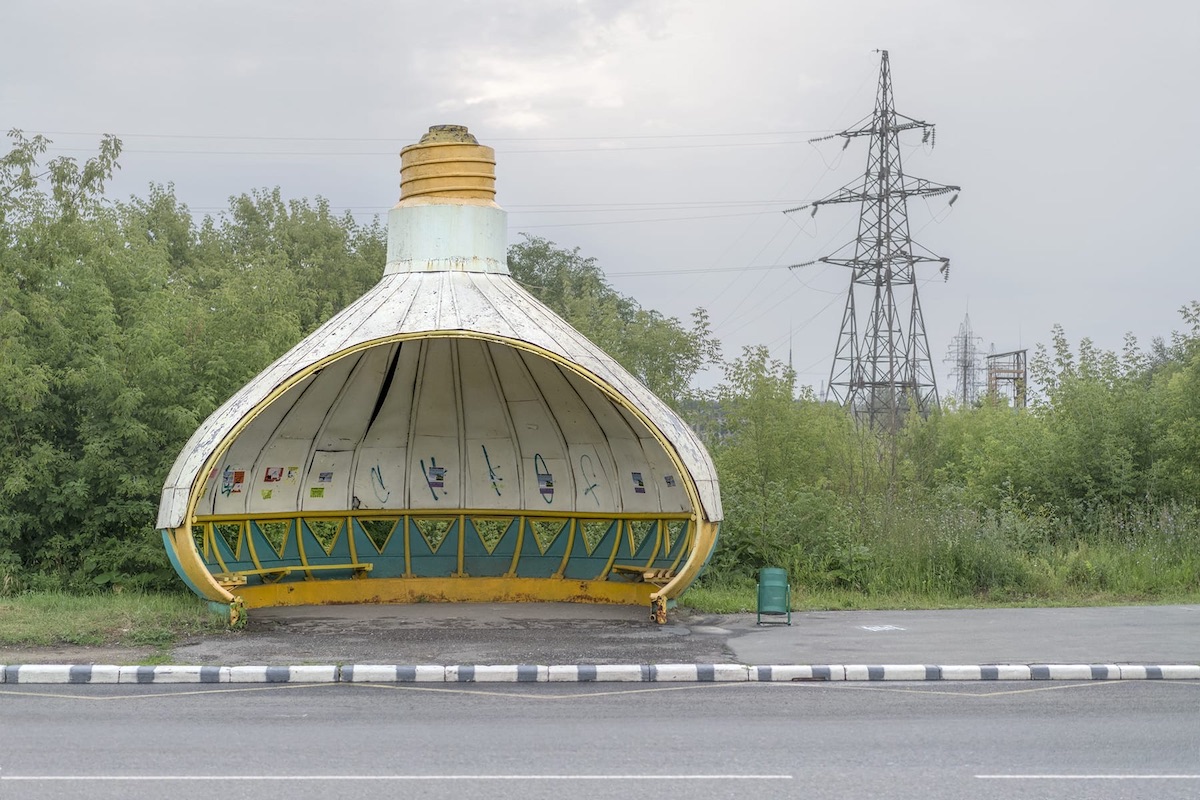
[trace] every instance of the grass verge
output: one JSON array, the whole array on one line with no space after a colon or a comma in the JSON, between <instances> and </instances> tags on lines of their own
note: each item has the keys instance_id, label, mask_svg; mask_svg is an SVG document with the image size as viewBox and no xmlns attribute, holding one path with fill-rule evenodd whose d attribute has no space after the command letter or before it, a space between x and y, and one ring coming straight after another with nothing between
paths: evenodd
<instances>
[{"instance_id":1,"label":"grass verge","mask_svg":"<svg viewBox=\"0 0 1200 800\"><path fill-rule=\"evenodd\" d=\"M1200 592L1165 593L1153 595L1087 591L1059 593L1053 596L1021 595L922 595L901 591L874 593L832 588L810 589L792 583L792 611L862 610L919 610L1024 607L1095 607L1133 605L1200 605ZM692 586L680 600L679 606L704 613L726 614L755 612L757 604L756 583L732 580Z\"/></svg>"},{"instance_id":2,"label":"grass verge","mask_svg":"<svg viewBox=\"0 0 1200 800\"><path fill-rule=\"evenodd\" d=\"M226 628L226 619L210 611L206 603L190 595L129 593L98 595L76 595L54 592L33 592L0 598L0 646L48 646L63 645L153 647L163 650L185 636L218 632Z\"/></svg>"}]
</instances>

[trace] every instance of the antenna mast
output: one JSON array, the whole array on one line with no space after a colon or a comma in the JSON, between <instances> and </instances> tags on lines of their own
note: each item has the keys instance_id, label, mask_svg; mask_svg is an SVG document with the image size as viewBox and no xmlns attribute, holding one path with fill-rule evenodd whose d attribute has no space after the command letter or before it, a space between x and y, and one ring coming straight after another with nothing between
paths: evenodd
<instances>
[{"instance_id":1,"label":"antenna mast","mask_svg":"<svg viewBox=\"0 0 1200 800\"><path fill-rule=\"evenodd\" d=\"M821 205L858 202L860 214L857 239L818 261L851 268L851 279L828 386L838 402L852 409L858 419L877 429L896 430L911 407L924 416L940 405L916 280L916 264L937 263L942 274L948 278L949 259L939 257L911 241L906 199L954 193L949 204L955 203L959 187L906 176L902 170L899 133L915 129L922 130L922 142L932 146L936 138L934 124L895 112L888 52L883 49L874 114L858 127L812 141L842 137L846 148L854 137L870 137L867 167L860 183L844 187L825 198L784 213L811 208L813 216ZM859 334L857 300L871 309Z\"/></svg>"}]
</instances>

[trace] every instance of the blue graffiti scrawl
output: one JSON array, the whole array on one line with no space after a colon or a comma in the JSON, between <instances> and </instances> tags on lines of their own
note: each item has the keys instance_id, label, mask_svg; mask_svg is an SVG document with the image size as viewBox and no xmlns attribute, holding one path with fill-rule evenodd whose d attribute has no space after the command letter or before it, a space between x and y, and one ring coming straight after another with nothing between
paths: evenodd
<instances>
[{"instance_id":1,"label":"blue graffiti scrawl","mask_svg":"<svg viewBox=\"0 0 1200 800\"><path fill-rule=\"evenodd\" d=\"M445 496L449 493L444 490L444 485L447 468L436 466L436 459L431 456L429 466L427 469L424 459L420 459L420 465L427 484L435 501L439 501L440 498L437 490L442 489L441 495Z\"/></svg>"},{"instance_id":2,"label":"blue graffiti scrawl","mask_svg":"<svg viewBox=\"0 0 1200 800\"><path fill-rule=\"evenodd\" d=\"M498 473L499 467L494 466L491 462L485 445L481 445L492 487L498 496L502 495L501 489L499 484L504 480Z\"/></svg>"},{"instance_id":3,"label":"blue graffiti scrawl","mask_svg":"<svg viewBox=\"0 0 1200 800\"><path fill-rule=\"evenodd\" d=\"M384 482L380 465L378 464L370 469L370 474L372 483L372 487L377 500L381 503L385 503L390 497L390 490L388 490Z\"/></svg>"},{"instance_id":4,"label":"blue graffiti scrawl","mask_svg":"<svg viewBox=\"0 0 1200 800\"><path fill-rule=\"evenodd\" d=\"M554 495L554 482L553 475L550 473L543 457L539 453L534 456L534 465L539 487L539 492L547 504L552 504Z\"/></svg>"},{"instance_id":5,"label":"blue graffiti scrawl","mask_svg":"<svg viewBox=\"0 0 1200 800\"><path fill-rule=\"evenodd\" d=\"M590 456L586 453L581 455L580 460L580 469L585 479L592 482L584 490L584 495L590 495L596 500L597 506L600 506L600 499L596 490L598 487L598 477Z\"/></svg>"}]
</instances>

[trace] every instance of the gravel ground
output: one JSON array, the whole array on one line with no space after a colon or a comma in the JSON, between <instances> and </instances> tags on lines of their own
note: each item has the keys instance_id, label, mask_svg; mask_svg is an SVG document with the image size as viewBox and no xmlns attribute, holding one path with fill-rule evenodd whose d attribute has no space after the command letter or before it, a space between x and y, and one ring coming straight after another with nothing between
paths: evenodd
<instances>
[{"instance_id":1,"label":"gravel ground","mask_svg":"<svg viewBox=\"0 0 1200 800\"><path fill-rule=\"evenodd\" d=\"M736 660L727 644L733 621L740 627L744 620L674 610L666 626L650 622L648 609L634 607L545 603L521 604L446 604L313 606L252 610L246 629L184 640L174 647L165 663L203 665L395 664L505 664L714 663ZM154 648L133 648L60 646L49 648L0 648L0 664L113 664L142 663L156 655Z\"/></svg>"}]
</instances>

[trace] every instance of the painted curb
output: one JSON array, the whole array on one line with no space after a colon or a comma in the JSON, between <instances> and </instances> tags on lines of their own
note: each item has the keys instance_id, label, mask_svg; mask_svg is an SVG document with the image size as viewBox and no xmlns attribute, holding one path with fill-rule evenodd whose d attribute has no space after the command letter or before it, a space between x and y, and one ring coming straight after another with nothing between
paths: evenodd
<instances>
[{"instance_id":1,"label":"painted curb","mask_svg":"<svg viewBox=\"0 0 1200 800\"><path fill-rule=\"evenodd\" d=\"M36 665L0 665L0 684L195 684L218 683L375 683L418 682L453 683L636 682L782 682L979 681L1200 680L1200 665L1066 664L922 665L780 665L696 664L568 665L435 665L211 666L190 666Z\"/></svg>"}]
</instances>

